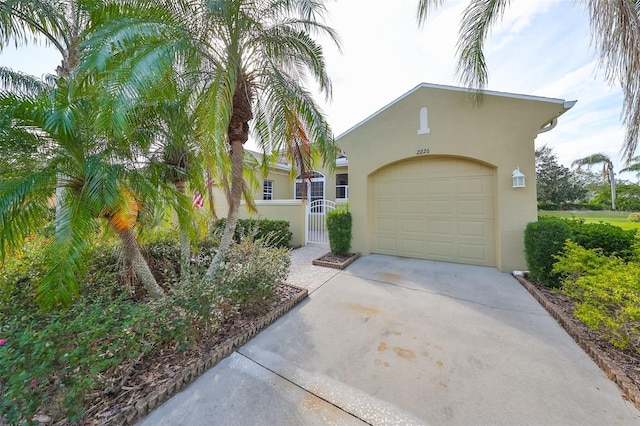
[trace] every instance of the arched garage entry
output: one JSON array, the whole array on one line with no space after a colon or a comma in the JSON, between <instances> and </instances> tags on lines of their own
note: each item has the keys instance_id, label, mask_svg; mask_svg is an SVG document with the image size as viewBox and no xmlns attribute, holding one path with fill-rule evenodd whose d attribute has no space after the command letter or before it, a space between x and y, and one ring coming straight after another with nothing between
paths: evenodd
<instances>
[{"instance_id":1,"label":"arched garage entry","mask_svg":"<svg viewBox=\"0 0 640 426\"><path fill-rule=\"evenodd\" d=\"M486 266L496 266L495 168L486 164L458 157L442 157L422 156L390 165L380 169L369 176L370 210L371 253L376 253Z\"/></svg>"}]
</instances>

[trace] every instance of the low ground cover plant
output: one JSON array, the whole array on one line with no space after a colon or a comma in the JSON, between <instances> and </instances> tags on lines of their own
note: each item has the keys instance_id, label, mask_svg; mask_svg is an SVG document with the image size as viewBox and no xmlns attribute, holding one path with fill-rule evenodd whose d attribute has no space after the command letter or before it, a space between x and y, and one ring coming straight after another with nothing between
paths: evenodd
<instances>
[{"instance_id":1,"label":"low ground cover plant","mask_svg":"<svg viewBox=\"0 0 640 426\"><path fill-rule=\"evenodd\" d=\"M602 332L613 345L621 349L632 349L640 355L640 263L636 261L626 261L619 257L612 255L607 256L601 249L587 249L572 241L568 241L563 252L557 259L553 270L562 278L562 291L575 301L576 308L574 315L589 327Z\"/></svg>"},{"instance_id":2,"label":"low ground cover plant","mask_svg":"<svg viewBox=\"0 0 640 426\"><path fill-rule=\"evenodd\" d=\"M85 414L83 410L88 401L105 394L118 394L137 362L169 346L181 350L198 344L198 339L241 310L261 310L273 297L277 284L285 279L290 263L289 250L273 247L263 240L245 237L230 249L218 274L211 280L202 280L203 275L215 252L210 241L204 242L192 255L188 281L181 280L179 239L166 234L151 239L143 248L153 272L167 294L162 300L150 301L130 270L124 268L118 246L102 240L88 250L86 267L79 279L82 284L79 297L71 307L43 312L36 307L34 290L38 280L47 269L45 256L46 240L31 240L20 253L8 258L0 270L0 424L28 424L36 413L45 413L55 421L81 422Z\"/></svg>"}]
</instances>

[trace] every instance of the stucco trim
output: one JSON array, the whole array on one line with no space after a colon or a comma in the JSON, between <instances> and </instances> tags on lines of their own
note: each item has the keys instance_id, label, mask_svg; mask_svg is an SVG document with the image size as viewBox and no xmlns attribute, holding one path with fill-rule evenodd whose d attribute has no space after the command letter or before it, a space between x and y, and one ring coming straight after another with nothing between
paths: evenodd
<instances>
[{"instance_id":1,"label":"stucco trim","mask_svg":"<svg viewBox=\"0 0 640 426\"><path fill-rule=\"evenodd\" d=\"M367 117L336 137L336 141L362 125L371 120L389 108L420 89L427 88L437 89L460 92L475 93L475 89L454 86L433 84L429 83L421 83L410 90ZM562 104L566 111L571 108L577 101L565 101L564 99L543 97L539 96L487 90L481 90L480 93L486 95L503 97L526 100Z\"/></svg>"},{"instance_id":2,"label":"stucco trim","mask_svg":"<svg viewBox=\"0 0 640 426\"><path fill-rule=\"evenodd\" d=\"M431 155L417 156L410 156L406 157L383 164L367 173L366 174L367 178L370 178L373 174L378 172L385 168L407 161L419 159L425 160L432 159L439 159L443 158L450 159L461 159L467 161L475 162L492 168L496 170L498 169L498 165L490 163L474 157L460 155L454 154L429 154Z\"/></svg>"}]
</instances>

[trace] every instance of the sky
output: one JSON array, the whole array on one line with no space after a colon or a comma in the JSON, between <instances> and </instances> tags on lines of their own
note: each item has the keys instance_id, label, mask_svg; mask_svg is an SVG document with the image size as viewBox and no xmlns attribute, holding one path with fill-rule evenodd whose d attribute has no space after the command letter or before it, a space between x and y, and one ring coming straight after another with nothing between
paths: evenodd
<instances>
[{"instance_id":1,"label":"sky","mask_svg":"<svg viewBox=\"0 0 640 426\"><path fill-rule=\"evenodd\" d=\"M622 166L621 153L624 131L621 121L622 95L620 88L607 82L602 71L598 69L598 55L592 46L588 17L585 9L572 0L518 0L512 2L500 23L494 27L486 41L485 51L489 72L488 90L578 101L573 108L560 117L556 128L537 137L535 146L549 145L561 163L568 167L576 159L599 152L613 159L618 171ZM336 30L341 39L341 52L328 40L323 40L328 71L333 83L333 96L329 103L318 97L336 137L421 83L461 86L455 75L456 63L456 44L460 19L467 0L448 0L434 12L422 28L417 25L416 14L417 0L335 0L328 2L327 24ZM0 64L38 76L54 72L60 61L58 53L50 48L30 47L18 49L8 48L0 55ZM618 176L636 182L634 174L625 173Z\"/></svg>"}]
</instances>

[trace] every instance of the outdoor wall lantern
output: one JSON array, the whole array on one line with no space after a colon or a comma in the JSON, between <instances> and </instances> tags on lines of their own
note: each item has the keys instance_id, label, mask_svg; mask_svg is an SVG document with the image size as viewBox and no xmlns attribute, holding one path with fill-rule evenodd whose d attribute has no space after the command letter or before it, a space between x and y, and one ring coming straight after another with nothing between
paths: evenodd
<instances>
[{"instance_id":1,"label":"outdoor wall lantern","mask_svg":"<svg viewBox=\"0 0 640 426\"><path fill-rule=\"evenodd\" d=\"M512 174L513 184L513 188L519 188L526 187L525 182L525 178L526 176L522 173L520 171L518 166L513 172Z\"/></svg>"}]
</instances>

